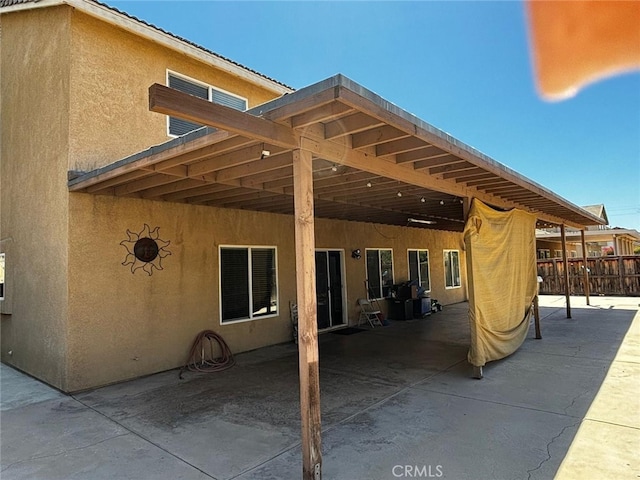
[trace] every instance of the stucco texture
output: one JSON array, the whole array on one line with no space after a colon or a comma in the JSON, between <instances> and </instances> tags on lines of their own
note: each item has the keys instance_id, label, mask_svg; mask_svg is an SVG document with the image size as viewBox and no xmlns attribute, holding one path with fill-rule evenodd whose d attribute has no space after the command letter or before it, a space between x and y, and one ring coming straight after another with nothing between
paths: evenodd
<instances>
[{"instance_id":1,"label":"stucco texture","mask_svg":"<svg viewBox=\"0 0 640 480\"><path fill-rule=\"evenodd\" d=\"M192 341L201 330L210 329L220 332L234 353L288 340L290 336L288 300L294 297L294 258L289 254L293 249L293 223L290 217L186 205L73 193L71 197L71 217L73 225L70 246L70 265L69 388L76 390L184 365ZM219 316L218 245L260 245L277 247L279 278L280 316L221 326ZM160 240L171 242L164 248L171 253L162 260L162 270L153 269L151 276L139 268L133 274L130 265L123 265L128 251L120 242L128 239L127 230L139 234L147 223L152 230L157 227Z\"/></svg>"},{"instance_id":2,"label":"stucco texture","mask_svg":"<svg viewBox=\"0 0 640 480\"><path fill-rule=\"evenodd\" d=\"M276 94L191 58L83 13L73 10L71 26L72 30L71 47L70 149L69 164L71 170L89 171L167 140L167 116L148 111L148 88L155 83L166 85L168 70L247 98L250 108L273 98Z\"/></svg>"},{"instance_id":3,"label":"stucco texture","mask_svg":"<svg viewBox=\"0 0 640 480\"><path fill-rule=\"evenodd\" d=\"M1 141L0 173L2 178L0 228L0 249L6 253L7 274L6 283L10 304L3 305L1 324L2 361L17 367L60 388L65 388L67 324L67 173L69 90L69 10L64 7L1 15L2 39L1 59L2 71L0 87L2 136Z\"/></svg>"}]
</instances>

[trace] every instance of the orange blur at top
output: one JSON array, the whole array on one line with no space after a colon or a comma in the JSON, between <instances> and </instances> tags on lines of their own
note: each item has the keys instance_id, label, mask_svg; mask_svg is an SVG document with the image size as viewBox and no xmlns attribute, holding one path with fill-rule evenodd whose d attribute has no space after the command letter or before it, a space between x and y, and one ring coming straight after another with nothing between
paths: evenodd
<instances>
[{"instance_id":1,"label":"orange blur at top","mask_svg":"<svg viewBox=\"0 0 640 480\"><path fill-rule=\"evenodd\" d=\"M543 96L549 99L562 99L572 96L581 88L587 84L606 77L640 68L640 1L588 1L584 0L560 1L527 0L532 54L537 77L538 88Z\"/></svg>"}]
</instances>

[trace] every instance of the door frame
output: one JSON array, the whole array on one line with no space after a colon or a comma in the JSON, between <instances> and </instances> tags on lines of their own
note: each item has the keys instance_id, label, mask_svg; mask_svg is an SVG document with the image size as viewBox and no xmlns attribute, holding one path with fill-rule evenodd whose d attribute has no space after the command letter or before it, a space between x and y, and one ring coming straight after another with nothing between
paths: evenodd
<instances>
[{"instance_id":1,"label":"door frame","mask_svg":"<svg viewBox=\"0 0 640 480\"><path fill-rule=\"evenodd\" d=\"M315 248L315 252L326 252L327 254L330 252L338 252L340 255L340 272L342 283L341 294L342 292L342 323L318 330L320 333L342 328L347 327L349 324L347 305L348 304L347 297L346 272L345 250L341 248Z\"/></svg>"}]
</instances>

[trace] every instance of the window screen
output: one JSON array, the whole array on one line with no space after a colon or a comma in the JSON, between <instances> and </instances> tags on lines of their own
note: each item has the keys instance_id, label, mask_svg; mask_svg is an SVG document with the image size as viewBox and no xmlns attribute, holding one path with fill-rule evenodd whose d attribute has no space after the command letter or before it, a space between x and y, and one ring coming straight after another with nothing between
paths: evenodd
<instances>
[{"instance_id":1,"label":"window screen","mask_svg":"<svg viewBox=\"0 0 640 480\"><path fill-rule=\"evenodd\" d=\"M222 323L250 319L263 316L275 315L278 313L277 294L276 248L225 247L220 249L220 281L221 317Z\"/></svg>"},{"instance_id":2,"label":"window screen","mask_svg":"<svg viewBox=\"0 0 640 480\"><path fill-rule=\"evenodd\" d=\"M175 76L169 75L169 87L200 98L208 100L209 96L209 88L186 80ZM202 127L202 125L198 124L174 117L169 117L169 133L173 135L179 136Z\"/></svg>"},{"instance_id":3,"label":"window screen","mask_svg":"<svg viewBox=\"0 0 640 480\"><path fill-rule=\"evenodd\" d=\"M169 74L168 79L168 86L175 89L213 102L219 104L232 108L243 111L247 109L247 100L243 98L232 95L216 89L212 87L194 82L175 75ZM202 125L173 117L169 117L169 134L179 136L202 127Z\"/></svg>"},{"instance_id":4,"label":"window screen","mask_svg":"<svg viewBox=\"0 0 640 480\"><path fill-rule=\"evenodd\" d=\"M421 287L430 292L429 253L428 255L428 250L409 250L408 253L410 280L418 280Z\"/></svg>"},{"instance_id":5,"label":"window screen","mask_svg":"<svg viewBox=\"0 0 640 480\"><path fill-rule=\"evenodd\" d=\"M257 316L270 315L276 313L276 302L277 298L275 286L275 280L276 272L274 262L274 250L270 249L252 249L251 253L252 273L252 279L253 317Z\"/></svg>"},{"instance_id":6,"label":"window screen","mask_svg":"<svg viewBox=\"0 0 640 480\"><path fill-rule=\"evenodd\" d=\"M366 260L367 278L370 290L369 294L371 298L382 298L389 297L393 283L393 265L392 250L388 249L366 249Z\"/></svg>"},{"instance_id":7,"label":"window screen","mask_svg":"<svg viewBox=\"0 0 640 480\"><path fill-rule=\"evenodd\" d=\"M222 302L222 321L249 318L249 294L248 261L248 249L244 248L226 248L221 250L220 259L221 274L220 279L221 283L220 287Z\"/></svg>"},{"instance_id":8,"label":"window screen","mask_svg":"<svg viewBox=\"0 0 640 480\"><path fill-rule=\"evenodd\" d=\"M459 252L455 250L448 250L444 252L445 281L445 286L448 288L458 287L461 286L460 272L459 257Z\"/></svg>"}]
</instances>

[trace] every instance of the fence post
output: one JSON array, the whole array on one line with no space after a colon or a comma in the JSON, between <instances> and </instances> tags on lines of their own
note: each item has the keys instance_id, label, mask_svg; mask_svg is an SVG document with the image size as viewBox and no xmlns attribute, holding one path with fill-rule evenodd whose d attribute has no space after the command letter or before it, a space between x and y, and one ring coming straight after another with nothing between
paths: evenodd
<instances>
[{"instance_id":1,"label":"fence post","mask_svg":"<svg viewBox=\"0 0 640 480\"><path fill-rule=\"evenodd\" d=\"M584 273L583 271L584 279L584 292L586 299L586 305L590 305L590 295L589 297L590 292L588 264L588 258L586 246L585 235L585 231L584 229L580 231L581 233L581 241L583 253L583 261Z\"/></svg>"},{"instance_id":2,"label":"fence post","mask_svg":"<svg viewBox=\"0 0 640 480\"><path fill-rule=\"evenodd\" d=\"M561 223L560 228L561 232L562 250L562 255L564 270L565 291L566 305L566 317L571 319L570 289L569 280L568 261L567 254L566 231L565 225Z\"/></svg>"}]
</instances>

